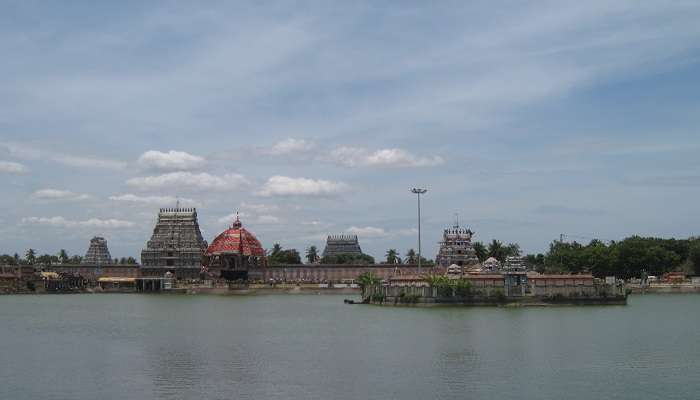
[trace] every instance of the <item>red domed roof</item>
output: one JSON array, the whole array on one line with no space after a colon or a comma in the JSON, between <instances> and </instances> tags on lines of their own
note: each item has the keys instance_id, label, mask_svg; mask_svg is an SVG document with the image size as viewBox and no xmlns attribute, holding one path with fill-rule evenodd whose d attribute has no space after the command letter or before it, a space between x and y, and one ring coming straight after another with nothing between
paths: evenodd
<instances>
[{"instance_id":1,"label":"red domed roof","mask_svg":"<svg viewBox=\"0 0 700 400\"><path fill-rule=\"evenodd\" d=\"M206 255L233 254L240 254L246 256L265 256L265 251L256 237L243 227L238 217L236 219L230 228L218 235L207 249Z\"/></svg>"}]
</instances>

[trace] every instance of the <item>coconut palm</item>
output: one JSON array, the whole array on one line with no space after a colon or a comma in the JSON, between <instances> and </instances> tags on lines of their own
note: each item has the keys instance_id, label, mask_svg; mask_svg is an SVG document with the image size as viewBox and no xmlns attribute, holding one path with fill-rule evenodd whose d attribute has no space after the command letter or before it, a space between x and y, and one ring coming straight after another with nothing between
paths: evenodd
<instances>
[{"instance_id":1,"label":"coconut palm","mask_svg":"<svg viewBox=\"0 0 700 400\"><path fill-rule=\"evenodd\" d=\"M398 252L394 249L389 249L386 254L386 263L389 264L397 264L401 263L401 260L399 256L398 258Z\"/></svg>"},{"instance_id":2,"label":"coconut palm","mask_svg":"<svg viewBox=\"0 0 700 400\"><path fill-rule=\"evenodd\" d=\"M33 249L31 248L27 250L26 255L26 259L29 264L32 265L36 262L36 251Z\"/></svg>"},{"instance_id":3,"label":"coconut palm","mask_svg":"<svg viewBox=\"0 0 700 400\"><path fill-rule=\"evenodd\" d=\"M359 286L361 290L361 295L364 300L368 292L368 289L378 286L381 282L379 278L370 272L363 272L357 277L356 282Z\"/></svg>"},{"instance_id":4,"label":"coconut palm","mask_svg":"<svg viewBox=\"0 0 700 400\"><path fill-rule=\"evenodd\" d=\"M418 261L417 255L414 249L412 249L412 248L408 250L405 257L405 262L408 264L417 264L417 259Z\"/></svg>"},{"instance_id":5,"label":"coconut palm","mask_svg":"<svg viewBox=\"0 0 700 400\"><path fill-rule=\"evenodd\" d=\"M316 246L312 245L307 249L306 254L306 258L308 263L311 264L316 263L319 259L318 250Z\"/></svg>"}]
</instances>

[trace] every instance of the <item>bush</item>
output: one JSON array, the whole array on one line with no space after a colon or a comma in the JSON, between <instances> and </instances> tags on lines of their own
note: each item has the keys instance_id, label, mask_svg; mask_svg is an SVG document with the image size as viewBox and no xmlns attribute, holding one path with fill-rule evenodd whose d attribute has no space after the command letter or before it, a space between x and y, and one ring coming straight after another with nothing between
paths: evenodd
<instances>
[{"instance_id":1,"label":"bush","mask_svg":"<svg viewBox=\"0 0 700 400\"><path fill-rule=\"evenodd\" d=\"M402 293L399 298L399 302L403 304L413 304L417 303L420 297L419 295L408 294Z\"/></svg>"},{"instance_id":2,"label":"bush","mask_svg":"<svg viewBox=\"0 0 700 400\"><path fill-rule=\"evenodd\" d=\"M32 281L27 281L26 284L27 289L31 291L35 291L36 289L35 283Z\"/></svg>"}]
</instances>

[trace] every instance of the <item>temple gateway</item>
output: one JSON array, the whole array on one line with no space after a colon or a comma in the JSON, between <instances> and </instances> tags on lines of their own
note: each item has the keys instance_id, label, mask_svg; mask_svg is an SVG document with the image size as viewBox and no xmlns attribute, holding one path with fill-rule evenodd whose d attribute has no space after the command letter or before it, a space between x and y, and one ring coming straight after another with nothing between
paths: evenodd
<instances>
[{"instance_id":1,"label":"temple gateway","mask_svg":"<svg viewBox=\"0 0 700 400\"><path fill-rule=\"evenodd\" d=\"M326 245L322 254L323 257L341 255L360 255L362 254L357 235L348 235L342 234L340 235L331 235L327 236Z\"/></svg>"},{"instance_id":2,"label":"temple gateway","mask_svg":"<svg viewBox=\"0 0 700 400\"><path fill-rule=\"evenodd\" d=\"M178 278L197 279L200 273L202 257L207 247L207 242L203 239L198 222L196 208L177 208L161 208L159 212L157 222L150 239L141 253L142 273L146 276L162 276L167 272L171 272Z\"/></svg>"},{"instance_id":3,"label":"temple gateway","mask_svg":"<svg viewBox=\"0 0 700 400\"><path fill-rule=\"evenodd\" d=\"M111 256L107 245L107 241L102 237L95 236L90 240L90 244L88 249L81 263L88 265L106 265L112 262Z\"/></svg>"},{"instance_id":4,"label":"temple gateway","mask_svg":"<svg viewBox=\"0 0 700 400\"><path fill-rule=\"evenodd\" d=\"M465 267L475 265L480 263L471 242L473 232L469 229L461 228L456 223L452 228L443 230L443 239L439 244L439 250L436 259L437 266L447 267L454 264L461 267Z\"/></svg>"}]
</instances>

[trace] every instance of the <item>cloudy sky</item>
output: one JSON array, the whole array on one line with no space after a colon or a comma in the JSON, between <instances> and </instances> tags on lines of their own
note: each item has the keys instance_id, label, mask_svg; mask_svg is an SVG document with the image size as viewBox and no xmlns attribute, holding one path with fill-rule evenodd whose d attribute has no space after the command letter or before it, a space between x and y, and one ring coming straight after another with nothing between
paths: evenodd
<instances>
[{"instance_id":1,"label":"cloudy sky","mask_svg":"<svg viewBox=\"0 0 700 400\"><path fill-rule=\"evenodd\" d=\"M236 211L267 248L277 241L286 247L322 246L326 233L357 233L365 251L379 258L389 246L404 251L416 245L416 198L408 189L422 185L429 189L423 200L424 253L433 258L442 229L452 223L455 215L483 241L518 242L528 252L543 251L561 232L575 238L617 239L633 234L684 237L700 233L700 132L700 2L663 2L615 1L535 2L300 2L200 3L194 2L4 2L0 20L0 253L22 252L31 246L42 252L84 253L92 235L105 235L114 256L138 256L153 228L158 208L180 204L198 207L203 234L209 241L228 224Z\"/></svg>"}]
</instances>

